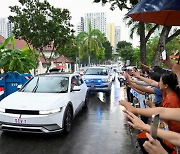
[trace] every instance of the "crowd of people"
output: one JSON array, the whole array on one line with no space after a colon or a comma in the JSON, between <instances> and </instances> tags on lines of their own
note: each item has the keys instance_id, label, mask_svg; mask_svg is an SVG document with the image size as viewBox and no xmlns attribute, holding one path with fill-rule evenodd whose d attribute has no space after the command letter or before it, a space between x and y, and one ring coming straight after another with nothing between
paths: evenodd
<instances>
[{"instance_id":1,"label":"crowd of people","mask_svg":"<svg viewBox=\"0 0 180 154\"><path fill-rule=\"evenodd\" d=\"M120 100L119 103L125 107L124 112L129 119L128 124L134 128L140 130L137 136L137 140L141 149L143 153L147 153L154 154L154 153L163 154L171 153L173 154L178 153L178 146L180 146L180 87L180 64L170 62L169 56L167 59L161 61L170 69L168 70L163 69L157 66L152 68L147 67L146 65L142 64L142 71L135 68L132 70L126 70L124 74L126 80L127 100ZM157 129L157 139L155 139L150 135L151 127L151 116L159 113L160 120L159 125ZM135 103L134 99L138 99L139 107L137 107Z\"/></svg>"}]
</instances>

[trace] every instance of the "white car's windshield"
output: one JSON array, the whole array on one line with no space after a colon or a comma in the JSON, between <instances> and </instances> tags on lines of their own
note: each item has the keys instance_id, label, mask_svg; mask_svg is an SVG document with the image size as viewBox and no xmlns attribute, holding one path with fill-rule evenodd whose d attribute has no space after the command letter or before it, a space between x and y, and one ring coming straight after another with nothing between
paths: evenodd
<instances>
[{"instance_id":1,"label":"white car's windshield","mask_svg":"<svg viewBox=\"0 0 180 154\"><path fill-rule=\"evenodd\" d=\"M26 86L21 89L21 91L25 92L48 93L64 93L68 91L68 87L69 79L68 77L52 76L36 76L38 77L34 77Z\"/></svg>"},{"instance_id":2,"label":"white car's windshield","mask_svg":"<svg viewBox=\"0 0 180 154\"><path fill-rule=\"evenodd\" d=\"M108 73L107 69L101 68L91 68L87 69L87 70L85 74L86 75L108 75Z\"/></svg>"}]
</instances>

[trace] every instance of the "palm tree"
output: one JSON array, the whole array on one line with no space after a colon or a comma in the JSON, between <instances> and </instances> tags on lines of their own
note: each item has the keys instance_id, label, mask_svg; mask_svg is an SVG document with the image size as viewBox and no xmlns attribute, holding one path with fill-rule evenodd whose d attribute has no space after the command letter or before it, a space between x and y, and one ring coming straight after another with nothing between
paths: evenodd
<instances>
[{"instance_id":1,"label":"palm tree","mask_svg":"<svg viewBox=\"0 0 180 154\"><path fill-rule=\"evenodd\" d=\"M88 65L90 65L90 61L92 53L93 55L94 53L96 57L97 56L99 51L101 51L100 48L104 48L102 46L103 41L104 43L104 38L105 38L103 34L102 34L100 30L96 29L92 29L90 20L88 23L88 32L82 32L77 36L77 40L79 40L80 44L79 42L80 47L79 50L80 48L80 53L82 53L87 52L88 56Z\"/></svg>"},{"instance_id":2,"label":"palm tree","mask_svg":"<svg viewBox=\"0 0 180 154\"><path fill-rule=\"evenodd\" d=\"M138 22L134 22L130 17L126 16L125 16L123 20L125 21L128 27L131 27L130 33L130 37L133 38L133 34L136 33L139 37L140 35L140 59L142 63L146 64L146 44L150 37L157 28L159 28L159 25L150 23Z\"/></svg>"}]
</instances>

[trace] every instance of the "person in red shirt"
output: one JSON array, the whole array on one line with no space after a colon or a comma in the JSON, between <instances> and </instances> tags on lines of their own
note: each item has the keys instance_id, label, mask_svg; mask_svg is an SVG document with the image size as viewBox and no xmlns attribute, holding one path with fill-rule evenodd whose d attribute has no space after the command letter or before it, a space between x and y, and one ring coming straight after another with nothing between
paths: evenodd
<instances>
[{"instance_id":1,"label":"person in red shirt","mask_svg":"<svg viewBox=\"0 0 180 154\"><path fill-rule=\"evenodd\" d=\"M170 108L180 108L179 90L179 88L177 87L178 83L177 76L175 74L171 73L172 74L167 74L162 76L159 83L159 86L162 91L162 95L163 97L161 106L163 107ZM168 124L169 130L174 131L180 133L180 122L173 121L169 121L167 122Z\"/></svg>"},{"instance_id":2,"label":"person in red shirt","mask_svg":"<svg viewBox=\"0 0 180 154\"><path fill-rule=\"evenodd\" d=\"M179 90L177 76L175 74L171 73L172 74L166 74L162 76L159 83L153 81L151 85L153 84L154 86L159 87L162 91L162 93L163 97L161 106L167 108L180 108L180 101ZM147 113L146 110L147 109L135 108L129 105L131 103L126 103L126 101L120 100L120 104L122 105L128 110L136 114L140 114L141 115L146 116ZM180 122L172 121L167 121L168 127L170 131L174 131L175 132L180 133Z\"/></svg>"}]
</instances>

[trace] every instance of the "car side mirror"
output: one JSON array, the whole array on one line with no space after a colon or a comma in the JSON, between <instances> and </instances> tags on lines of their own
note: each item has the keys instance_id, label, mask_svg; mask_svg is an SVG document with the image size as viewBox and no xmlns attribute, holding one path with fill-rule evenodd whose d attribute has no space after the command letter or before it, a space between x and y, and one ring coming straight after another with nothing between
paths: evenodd
<instances>
[{"instance_id":1,"label":"car side mirror","mask_svg":"<svg viewBox=\"0 0 180 154\"><path fill-rule=\"evenodd\" d=\"M80 91L81 90L80 86L74 86L72 89L72 91Z\"/></svg>"},{"instance_id":2,"label":"car side mirror","mask_svg":"<svg viewBox=\"0 0 180 154\"><path fill-rule=\"evenodd\" d=\"M21 84L17 86L17 88L18 90L22 88L22 85Z\"/></svg>"}]
</instances>

